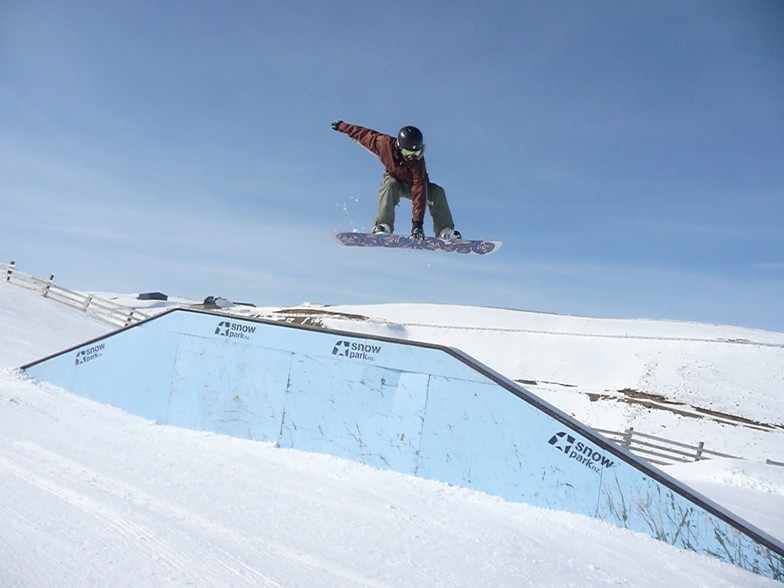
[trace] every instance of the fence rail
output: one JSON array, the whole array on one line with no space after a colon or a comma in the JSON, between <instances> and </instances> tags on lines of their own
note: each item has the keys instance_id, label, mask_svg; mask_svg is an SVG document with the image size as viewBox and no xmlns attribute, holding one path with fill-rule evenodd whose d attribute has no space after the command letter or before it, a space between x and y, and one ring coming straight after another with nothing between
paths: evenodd
<instances>
[{"instance_id":1,"label":"fence rail","mask_svg":"<svg viewBox=\"0 0 784 588\"><path fill-rule=\"evenodd\" d=\"M742 459L741 457L705 449L703 440L694 445L677 442L660 437L635 431L633 426L621 432L602 429L595 429L612 441L652 463L659 465L668 465L693 462L719 457Z\"/></svg>"},{"instance_id":2,"label":"fence rail","mask_svg":"<svg viewBox=\"0 0 784 588\"><path fill-rule=\"evenodd\" d=\"M42 296L86 313L97 319L114 326L125 327L151 317L151 316L139 310L116 303L93 295L76 292L54 284L54 275L44 278L16 269L15 261L9 263L0 263L0 275L4 281L29 290L40 292Z\"/></svg>"}]
</instances>

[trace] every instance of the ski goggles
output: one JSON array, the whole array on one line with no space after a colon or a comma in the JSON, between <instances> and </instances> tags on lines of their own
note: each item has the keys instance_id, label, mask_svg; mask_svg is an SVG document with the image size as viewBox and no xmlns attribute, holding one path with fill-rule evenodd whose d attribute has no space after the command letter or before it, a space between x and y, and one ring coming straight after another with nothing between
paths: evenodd
<instances>
[{"instance_id":1,"label":"ski goggles","mask_svg":"<svg viewBox=\"0 0 784 588\"><path fill-rule=\"evenodd\" d=\"M407 158L414 157L419 157L423 152L424 146L414 150L407 149L400 147L400 151L403 156Z\"/></svg>"}]
</instances>

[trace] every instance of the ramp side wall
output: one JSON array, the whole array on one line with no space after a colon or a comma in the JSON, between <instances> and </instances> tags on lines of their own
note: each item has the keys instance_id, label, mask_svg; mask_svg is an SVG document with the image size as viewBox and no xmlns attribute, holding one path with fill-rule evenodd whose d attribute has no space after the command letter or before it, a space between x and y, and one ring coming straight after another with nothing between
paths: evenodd
<instances>
[{"instance_id":1,"label":"ramp side wall","mask_svg":"<svg viewBox=\"0 0 784 588\"><path fill-rule=\"evenodd\" d=\"M219 433L347 458L369 465L483 491L510 500L597 517L684 548L707 554L784 581L784 546L625 451L513 383L455 350L401 341L249 320L203 312L176 310L23 368L32 376L78 394L160 423Z\"/></svg>"}]
</instances>

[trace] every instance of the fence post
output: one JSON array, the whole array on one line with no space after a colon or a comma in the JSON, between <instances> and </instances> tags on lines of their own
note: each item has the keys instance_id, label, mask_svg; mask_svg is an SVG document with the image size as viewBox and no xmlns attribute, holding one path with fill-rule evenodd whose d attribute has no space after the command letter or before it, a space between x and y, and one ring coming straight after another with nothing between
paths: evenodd
<instances>
[{"instance_id":1,"label":"fence post","mask_svg":"<svg viewBox=\"0 0 784 588\"><path fill-rule=\"evenodd\" d=\"M46 298L48 294L52 285L54 277L53 273L46 282L42 296Z\"/></svg>"},{"instance_id":2,"label":"fence post","mask_svg":"<svg viewBox=\"0 0 784 588\"><path fill-rule=\"evenodd\" d=\"M86 298L81 310L84 312L87 312L87 310L92 300L92 295L88 295Z\"/></svg>"},{"instance_id":3,"label":"fence post","mask_svg":"<svg viewBox=\"0 0 784 588\"><path fill-rule=\"evenodd\" d=\"M621 445L629 450L632 442L633 432L634 431L633 427L629 427L623 434L622 441Z\"/></svg>"},{"instance_id":4,"label":"fence post","mask_svg":"<svg viewBox=\"0 0 784 588\"><path fill-rule=\"evenodd\" d=\"M11 277L15 265L15 261L11 261L7 268L6 277L6 282L10 282Z\"/></svg>"},{"instance_id":5,"label":"fence post","mask_svg":"<svg viewBox=\"0 0 784 588\"><path fill-rule=\"evenodd\" d=\"M702 458L702 454L704 447L704 442L700 441L697 446L697 448L695 456L695 462L701 460Z\"/></svg>"}]
</instances>

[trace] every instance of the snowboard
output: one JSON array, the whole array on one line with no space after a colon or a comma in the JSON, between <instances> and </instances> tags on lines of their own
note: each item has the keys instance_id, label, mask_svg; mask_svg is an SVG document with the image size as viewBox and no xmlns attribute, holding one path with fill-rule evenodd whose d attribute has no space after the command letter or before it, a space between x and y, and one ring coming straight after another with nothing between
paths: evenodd
<instances>
[{"instance_id":1,"label":"snowboard","mask_svg":"<svg viewBox=\"0 0 784 588\"><path fill-rule=\"evenodd\" d=\"M488 255L498 250L502 246L502 241L476 240L461 239L457 240L447 240L434 237L425 237L421 239L416 239L406 235L394 234L375 234L352 232L344 232L334 231L333 236L341 245L356 247L382 247L387 248L410 249L451 252L463 254Z\"/></svg>"}]
</instances>

